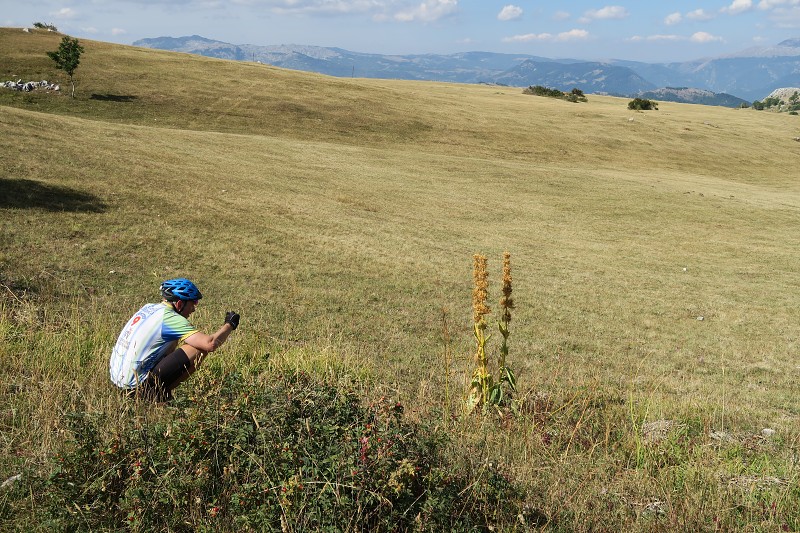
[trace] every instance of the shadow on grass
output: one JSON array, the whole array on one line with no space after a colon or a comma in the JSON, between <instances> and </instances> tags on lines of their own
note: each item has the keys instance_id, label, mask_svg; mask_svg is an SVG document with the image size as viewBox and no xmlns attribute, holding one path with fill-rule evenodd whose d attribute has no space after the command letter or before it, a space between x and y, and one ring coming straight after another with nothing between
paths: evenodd
<instances>
[{"instance_id":1,"label":"shadow on grass","mask_svg":"<svg viewBox=\"0 0 800 533\"><path fill-rule=\"evenodd\" d=\"M105 101L122 102L130 102L136 99L136 96L128 95L120 95L108 94L102 95L93 93L90 97L90 99L95 100Z\"/></svg>"},{"instance_id":2,"label":"shadow on grass","mask_svg":"<svg viewBox=\"0 0 800 533\"><path fill-rule=\"evenodd\" d=\"M0 208L10 208L27 209L38 208L53 211L87 212L102 213L107 209L106 204L95 195L66 187L47 184L33 180L0 178Z\"/></svg>"}]
</instances>

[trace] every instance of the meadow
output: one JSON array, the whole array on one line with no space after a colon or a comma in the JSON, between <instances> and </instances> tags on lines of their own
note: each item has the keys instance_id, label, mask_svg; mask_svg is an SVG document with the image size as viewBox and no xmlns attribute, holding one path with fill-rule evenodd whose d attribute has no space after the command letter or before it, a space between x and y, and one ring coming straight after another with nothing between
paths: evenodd
<instances>
[{"instance_id":1,"label":"meadow","mask_svg":"<svg viewBox=\"0 0 800 533\"><path fill-rule=\"evenodd\" d=\"M746 110L659 102L659 111L631 112L625 99L591 94L585 104L532 96L512 87L330 77L244 63L82 40L85 51L76 74L76 98L50 92L0 92L0 480L25 473L0 491L0 529L23 530L56 518L35 477L48 478L55 458L75 447L75 415L98 417L98 436L174 421L182 409L221 407L208 399L230 393L233 403L300 372L317 384L351 392L365 407L388 399L403 406L403 421L445 436L444 460L492 499L491 521L462 523L464 529L593 531L688 530L800 531L799 455L800 449L800 269L798 263L800 124L797 117ZM192 321L206 331L216 329L231 308L243 316L240 329L178 393L179 407L130 405L108 383L107 358L121 326L143 303L156 300L159 281L178 276L194 279L205 295ZM514 411L465 414L463 404L475 364L472 331L472 260L477 252L489 257L490 324L496 329L502 253L512 254L514 308L508 361L518 377ZM0 78L67 82L44 53L58 48L60 34L0 29ZM302 530L300 522L237 524L235 508L202 501L185 528L237 528ZM489 471L513 482L514 496L483 485ZM435 522L389 522L375 529L432 529ZM219 389L236 375L235 392ZM90 529L121 529L111 521ZM510 511L502 499L519 499ZM359 521L340 526L358 531Z\"/></svg>"}]
</instances>

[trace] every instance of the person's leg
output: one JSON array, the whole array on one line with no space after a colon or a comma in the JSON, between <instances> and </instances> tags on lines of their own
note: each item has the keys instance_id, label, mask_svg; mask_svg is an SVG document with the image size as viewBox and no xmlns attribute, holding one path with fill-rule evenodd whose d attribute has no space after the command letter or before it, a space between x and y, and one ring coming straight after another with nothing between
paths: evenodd
<instances>
[{"instance_id":1,"label":"person's leg","mask_svg":"<svg viewBox=\"0 0 800 533\"><path fill-rule=\"evenodd\" d=\"M194 373L201 364L207 355L207 352L203 352L194 347L187 344L184 344L179 350L185 354L189 362L189 363L181 367L182 369L181 373L172 379L171 385L166 388L170 392Z\"/></svg>"},{"instance_id":2,"label":"person's leg","mask_svg":"<svg viewBox=\"0 0 800 533\"><path fill-rule=\"evenodd\" d=\"M171 399L171 392L194 372L204 357L204 353L189 345L185 345L160 359L150 372L146 384L148 389L153 389L155 398L162 400Z\"/></svg>"}]
</instances>

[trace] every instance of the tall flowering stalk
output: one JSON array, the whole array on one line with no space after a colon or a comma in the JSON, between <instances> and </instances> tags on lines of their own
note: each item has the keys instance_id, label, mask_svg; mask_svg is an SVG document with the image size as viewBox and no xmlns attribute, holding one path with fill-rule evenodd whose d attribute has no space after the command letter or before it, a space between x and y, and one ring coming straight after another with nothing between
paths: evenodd
<instances>
[{"instance_id":1,"label":"tall flowering stalk","mask_svg":"<svg viewBox=\"0 0 800 533\"><path fill-rule=\"evenodd\" d=\"M510 253L506 251L503 255L503 265L502 296L499 303L501 311L501 315L498 327L502 336L502 342L500 350L500 358L499 365L500 381L499 386L501 387L503 383L507 384L511 391L516 391L516 382L514 374L506 365L507 356L509 351L508 346L508 339L510 334L509 327L511 320L511 312L514 308L514 303L512 295L511 259Z\"/></svg>"},{"instance_id":2,"label":"tall flowering stalk","mask_svg":"<svg viewBox=\"0 0 800 533\"><path fill-rule=\"evenodd\" d=\"M491 312L486 303L488 296L488 281L487 260L485 256L478 254L474 255L473 277L474 281L473 298L473 326L476 343L476 367L473 373L470 390L469 405L470 411L479 406L485 408L490 405L497 407L508 405L510 399L504 390L516 391L516 383L514 373L507 366L509 327L513 307L510 254L505 251L503 263L503 279L502 296L500 300L500 317L498 325L502 338L498 363L499 374L496 383L489 366L489 357L487 353L487 344L491 336L486 334L487 324L485 316Z\"/></svg>"},{"instance_id":3,"label":"tall flowering stalk","mask_svg":"<svg viewBox=\"0 0 800 533\"><path fill-rule=\"evenodd\" d=\"M493 380L488 367L488 358L486 354L486 343L491 336L486 335L487 324L484 317L491 311L486 304L488 296L488 281L487 258L479 253L474 255L473 275L474 285L472 302L473 308L474 335L476 340L476 353L475 357L477 365L472 377L470 402L473 407L487 403Z\"/></svg>"},{"instance_id":4,"label":"tall flowering stalk","mask_svg":"<svg viewBox=\"0 0 800 533\"><path fill-rule=\"evenodd\" d=\"M501 353L499 367L502 376L506 368L506 361L508 354L508 349L509 325L511 321L511 310L515 308L512 296L512 283L510 253L506 251L503 256L503 275L502 296L499 302L501 313L500 321L498 325L502 338Z\"/></svg>"}]
</instances>

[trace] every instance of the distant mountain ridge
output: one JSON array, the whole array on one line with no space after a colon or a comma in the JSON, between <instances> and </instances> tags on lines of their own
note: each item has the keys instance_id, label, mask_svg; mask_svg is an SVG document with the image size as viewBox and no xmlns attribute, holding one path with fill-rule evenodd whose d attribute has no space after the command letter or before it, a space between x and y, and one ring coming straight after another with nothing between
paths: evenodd
<instances>
[{"instance_id":1,"label":"distant mountain ridge","mask_svg":"<svg viewBox=\"0 0 800 533\"><path fill-rule=\"evenodd\" d=\"M679 101L736 107L743 101L750 101L763 98L777 88L800 86L800 38L785 40L773 46L751 48L735 54L686 62L664 64L617 60L590 62L573 59L554 59L523 54L506 54L487 52L472 52L444 55L433 54L415 55L387 55L353 52L342 49L302 45L236 45L194 35L183 37L161 37L135 41L133 45L226 59L258 61L284 68L315 72L334 76L443 81L466 83L495 83L521 87L540 85L567 91L576 87L587 93L598 93L630 97L644 95L659 88L682 87L697 89L693 91L683 90L680 94L661 89L664 99L675 98Z\"/></svg>"},{"instance_id":2,"label":"distant mountain ridge","mask_svg":"<svg viewBox=\"0 0 800 533\"><path fill-rule=\"evenodd\" d=\"M495 82L507 85L518 86L541 85L566 91L577 87L587 93L601 93L622 96L629 96L648 89L653 89L657 87L627 67L593 62L564 64L553 62L546 62L526 60L516 67L495 78Z\"/></svg>"},{"instance_id":3,"label":"distant mountain ridge","mask_svg":"<svg viewBox=\"0 0 800 533\"><path fill-rule=\"evenodd\" d=\"M744 104L749 104L746 100L724 93L715 93L711 91L700 89L684 87L664 87L664 88L640 92L637 97L661 101L699 104L708 105L717 105L727 107L740 107Z\"/></svg>"}]
</instances>

